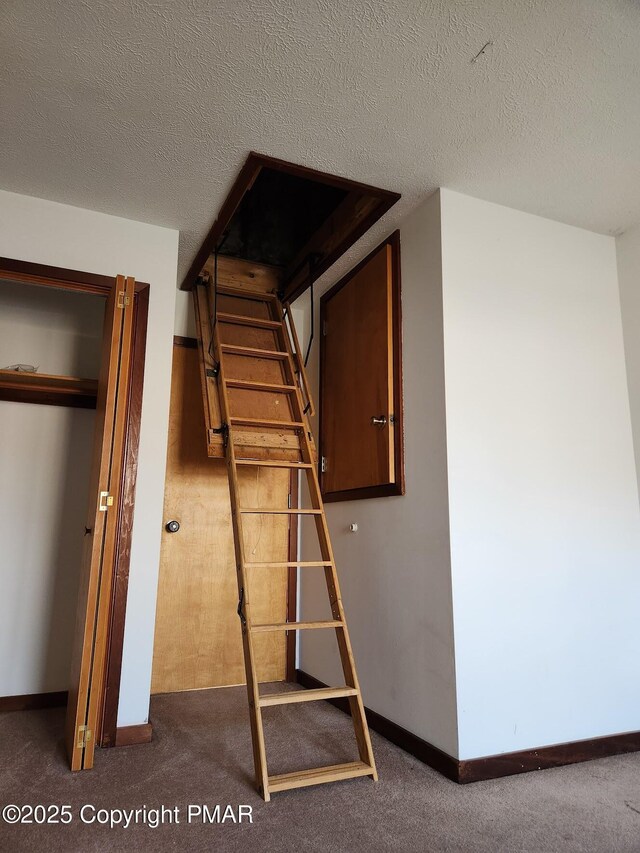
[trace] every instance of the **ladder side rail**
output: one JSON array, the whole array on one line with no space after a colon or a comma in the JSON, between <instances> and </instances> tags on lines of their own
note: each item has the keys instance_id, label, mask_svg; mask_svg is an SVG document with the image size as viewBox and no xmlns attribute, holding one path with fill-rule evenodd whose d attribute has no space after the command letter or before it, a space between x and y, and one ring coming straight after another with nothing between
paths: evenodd
<instances>
[{"instance_id":1,"label":"ladder side rail","mask_svg":"<svg viewBox=\"0 0 640 853\"><path fill-rule=\"evenodd\" d=\"M334 555L325 514L316 465L312 464L312 468L306 469L312 507L322 510L320 514L315 515L316 528L320 545L322 559L331 564L324 568L327 589L333 618L343 624L335 629L339 652L346 685L357 690L357 695L349 697L349 702L360 759L373 769L373 778L377 780L377 774L366 716L341 596ZM312 441L312 434L309 427L303 430L301 449L303 462L316 463L315 447ZM278 304L277 310L283 323L283 335L293 370L291 347L282 311ZM294 407L293 417L297 419L300 414L304 415L304 404L299 386L294 399L297 404L298 412ZM295 328L291 320L291 328Z\"/></svg>"},{"instance_id":2,"label":"ladder side rail","mask_svg":"<svg viewBox=\"0 0 640 853\"><path fill-rule=\"evenodd\" d=\"M240 499L233 433L233 429L229 429L230 417L230 408L225 379L224 359L220 346L217 324L213 328L214 346L219 366L218 384L222 416L227 427L226 460L228 469L236 565L239 602L239 615L242 621L242 636L251 728L256 784L265 801L270 801L265 743L261 709L259 703L259 691L251 626L250 593L247 582L248 578L245 569L244 537L242 517L239 511Z\"/></svg>"},{"instance_id":3,"label":"ladder side rail","mask_svg":"<svg viewBox=\"0 0 640 853\"><path fill-rule=\"evenodd\" d=\"M345 683L357 690L357 694L348 698L360 759L374 769L373 779L378 779L366 716L343 604L340 589L333 550L330 538L325 511L315 517L316 528L320 544L322 556L331 564L324 568L325 577L333 618L342 622L342 627L335 629ZM322 501L316 467L308 471L309 490Z\"/></svg>"},{"instance_id":4,"label":"ladder side rail","mask_svg":"<svg viewBox=\"0 0 640 853\"><path fill-rule=\"evenodd\" d=\"M333 549L328 528L318 477L317 467L307 468L309 490L312 502L323 511L314 517L322 557L330 564L324 567L326 585L333 618L343 624L335 629L345 684L356 689L357 694L348 698L360 759L374 769L373 778L377 781L377 774L361 691L343 605ZM311 457L312 451L308 440L302 443L304 461Z\"/></svg>"}]
</instances>

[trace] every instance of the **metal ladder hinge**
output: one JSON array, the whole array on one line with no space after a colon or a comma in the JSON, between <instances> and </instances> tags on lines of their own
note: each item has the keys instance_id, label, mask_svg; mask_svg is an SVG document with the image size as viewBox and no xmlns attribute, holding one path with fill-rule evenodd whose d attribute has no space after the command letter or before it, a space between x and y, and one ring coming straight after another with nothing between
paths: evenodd
<instances>
[{"instance_id":1,"label":"metal ladder hinge","mask_svg":"<svg viewBox=\"0 0 640 853\"><path fill-rule=\"evenodd\" d=\"M117 302L117 308L123 308L126 306L130 305L131 301L130 297L126 295L126 291L118 291Z\"/></svg>"},{"instance_id":2,"label":"metal ladder hinge","mask_svg":"<svg viewBox=\"0 0 640 853\"><path fill-rule=\"evenodd\" d=\"M223 445L226 449L228 443L229 435L229 427L226 422L221 424L220 428L212 428L208 431L212 434L221 435L223 440Z\"/></svg>"},{"instance_id":3,"label":"metal ladder hinge","mask_svg":"<svg viewBox=\"0 0 640 853\"><path fill-rule=\"evenodd\" d=\"M328 464L327 463L327 459L324 455L321 458L321 473L326 473L327 471Z\"/></svg>"}]
</instances>

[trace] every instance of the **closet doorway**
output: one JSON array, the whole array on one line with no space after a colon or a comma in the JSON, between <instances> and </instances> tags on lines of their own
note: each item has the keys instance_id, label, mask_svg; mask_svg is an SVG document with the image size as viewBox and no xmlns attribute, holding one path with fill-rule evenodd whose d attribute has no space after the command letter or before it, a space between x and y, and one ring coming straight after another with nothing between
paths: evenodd
<instances>
[{"instance_id":1,"label":"closet doorway","mask_svg":"<svg viewBox=\"0 0 640 853\"><path fill-rule=\"evenodd\" d=\"M92 768L95 745L116 746L116 725L140 423L149 286L121 276L113 278L0 258L0 293L5 327L0 354L0 425L3 429L3 503L16 518L5 539L10 543L1 570L11 597L2 605L13 610L12 623L32 647L14 655L6 621L2 639L0 710L16 710L67 704L66 745L72 770ZM23 462L24 476L19 478L20 458Z\"/></svg>"}]
</instances>

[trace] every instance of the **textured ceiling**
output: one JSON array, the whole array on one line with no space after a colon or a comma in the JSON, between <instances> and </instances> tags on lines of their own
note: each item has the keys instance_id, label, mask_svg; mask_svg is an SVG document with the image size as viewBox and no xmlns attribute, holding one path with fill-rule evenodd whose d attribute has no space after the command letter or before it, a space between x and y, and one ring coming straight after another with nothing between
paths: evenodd
<instances>
[{"instance_id":1,"label":"textured ceiling","mask_svg":"<svg viewBox=\"0 0 640 853\"><path fill-rule=\"evenodd\" d=\"M403 199L358 246L361 252L438 185L604 233L618 233L640 220L640 7L638 0L452 0L443 3L414 0L265 0L254 2L196 0L4 0L0 13L0 187L181 230L181 274L185 272L248 151L252 149L402 192Z\"/></svg>"}]
</instances>

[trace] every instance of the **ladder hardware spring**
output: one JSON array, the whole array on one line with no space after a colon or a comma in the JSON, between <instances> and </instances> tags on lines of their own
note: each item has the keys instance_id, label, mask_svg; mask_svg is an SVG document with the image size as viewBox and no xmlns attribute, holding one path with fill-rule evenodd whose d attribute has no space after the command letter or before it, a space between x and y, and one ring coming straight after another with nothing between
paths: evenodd
<instances>
[{"instance_id":1,"label":"ladder hardware spring","mask_svg":"<svg viewBox=\"0 0 640 853\"><path fill-rule=\"evenodd\" d=\"M243 608L244 602L244 588L241 588L239 600L237 609L237 613L241 621L243 627L246 627L247 623Z\"/></svg>"}]
</instances>

